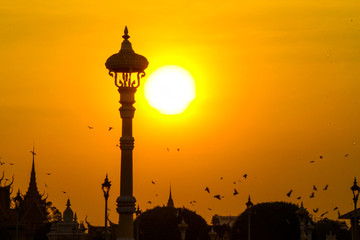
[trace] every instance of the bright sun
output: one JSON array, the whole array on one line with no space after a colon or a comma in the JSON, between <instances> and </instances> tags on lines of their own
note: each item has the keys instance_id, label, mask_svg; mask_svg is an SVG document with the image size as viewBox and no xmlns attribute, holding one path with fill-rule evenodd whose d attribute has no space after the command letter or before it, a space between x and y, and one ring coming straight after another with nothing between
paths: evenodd
<instances>
[{"instance_id":1,"label":"bright sun","mask_svg":"<svg viewBox=\"0 0 360 240\"><path fill-rule=\"evenodd\" d=\"M145 97L151 106L158 110L161 113L170 115L177 114L184 112L189 105L194 99L196 95L195 86L195 82L193 78L190 73L186 70L178 66L172 65L168 65L159 68L150 75L144 85Z\"/></svg>"}]
</instances>

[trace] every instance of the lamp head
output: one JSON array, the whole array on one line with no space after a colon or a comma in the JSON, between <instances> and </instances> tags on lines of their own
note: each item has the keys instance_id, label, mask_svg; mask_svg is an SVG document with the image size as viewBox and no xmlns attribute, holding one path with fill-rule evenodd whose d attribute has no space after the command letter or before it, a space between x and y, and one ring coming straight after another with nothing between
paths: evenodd
<instances>
[{"instance_id":1,"label":"lamp head","mask_svg":"<svg viewBox=\"0 0 360 240\"><path fill-rule=\"evenodd\" d=\"M108 176L106 173L106 177L103 184L102 185L102 189L104 193L104 196L107 197L109 196L109 193L111 185L111 181L108 180Z\"/></svg>"},{"instance_id":2,"label":"lamp head","mask_svg":"<svg viewBox=\"0 0 360 240\"><path fill-rule=\"evenodd\" d=\"M118 53L114 54L108 58L105 64L106 67L109 71L109 75L115 78L115 85L118 87L133 87L137 88L140 84L140 79L145 76L144 70L147 68L149 63L147 59L143 56L135 53L129 40L130 36L128 34L128 30L126 26L125 28L123 38L124 39L122 43L120 51ZM137 73L137 79L132 80L131 77L132 73ZM118 74L122 75L118 79Z\"/></svg>"}]
</instances>

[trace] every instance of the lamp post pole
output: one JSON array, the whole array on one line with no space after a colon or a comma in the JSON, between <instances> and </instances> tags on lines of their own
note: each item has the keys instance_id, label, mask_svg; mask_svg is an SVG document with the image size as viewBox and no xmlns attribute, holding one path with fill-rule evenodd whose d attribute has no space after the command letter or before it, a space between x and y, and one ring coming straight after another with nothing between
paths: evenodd
<instances>
[{"instance_id":1,"label":"lamp post pole","mask_svg":"<svg viewBox=\"0 0 360 240\"><path fill-rule=\"evenodd\" d=\"M135 53L129 40L128 29L125 27L121 48L119 52L109 57L106 62L105 65L109 71L109 75L113 77L120 96L120 102L121 106L119 110L122 121L122 135L120 139L121 159L120 193L120 195L117 199L117 211L119 214L119 227L116 234L117 239L125 239L129 240L134 239L133 232L133 215L135 211L135 204L136 200L133 194L133 158L134 138L132 134L132 120L134 116L135 109L133 105L135 102L135 93L140 84L141 78L145 76L144 70L146 69L149 63L145 57ZM136 77L132 78L135 73Z\"/></svg>"},{"instance_id":2,"label":"lamp post pole","mask_svg":"<svg viewBox=\"0 0 360 240\"><path fill-rule=\"evenodd\" d=\"M360 187L357 184L356 178L354 178L354 183L351 189L353 193L354 211L355 217L354 215L353 226L353 238L354 240L358 240L357 233L358 220L357 217L357 203L360 191Z\"/></svg>"},{"instance_id":3,"label":"lamp post pole","mask_svg":"<svg viewBox=\"0 0 360 240\"><path fill-rule=\"evenodd\" d=\"M106 177L103 184L102 185L102 189L104 194L105 202L105 240L108 240L108 229L107 225L108 221L108 203L109 193L111 185L111 181L109 181L108 176L106 173Z\"/></svg>"},{"instance_id":4,"label":"lamp post pole","mask_svg":"<svg viewBox=\"0 0 360 240\"><path fill-rule=\"evenodd\" d=\"M21 194L20 196L20 191L19 189L15 198L14 198L16 210L16 238L14 239L18 240L19 238L19 214L20 202L22 199Z\"/></svg>"},{"instance_id":5,"label":"lamp post pole","mask_svg":"<svg viewBox=\"0 0 360 240\"><path fill-rule=\"evenodd\" d=\"M252 211L253 203L251 201L250 194L249 196L247 204L246 202L248 217L248 240L251 240L251 219Z\"/></svg>"}]
</instances>

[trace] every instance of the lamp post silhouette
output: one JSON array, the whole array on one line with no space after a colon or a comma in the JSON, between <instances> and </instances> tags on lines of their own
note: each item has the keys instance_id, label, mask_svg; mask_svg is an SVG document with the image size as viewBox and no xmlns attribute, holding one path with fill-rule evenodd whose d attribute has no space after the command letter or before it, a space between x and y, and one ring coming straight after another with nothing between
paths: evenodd
<instances>
[{"instance_id":1,"label":"lamp post silhouette","mask_svg":"<svg viewBox=\"0 0 360 240\"><path fill-rule=\"evenodd\" d=\"M19 213L20 203L22 199L22 198L20 194L20 190L19 189L15 198L14 198L16 210L16 238L14 239L18 240L19 238Z\"/></svg>"},{"instance_id":2,"label":"lamp post silhouette","mask_svg":"<svg viewBox=\"0 0 360 240\"><path fill-rule=\"evenodd\" d=\"M108 203L109 193L111 185L111 181L108 180L108 176L106 173L106 177L105 179L103 184L102 182L102 189L104 194L105 202L105 240L108 240L108 229L107 225L108 221Z\"/></svg>"},{"instance_id":3,"label":"lamp post silhouette","mask_svg":"<svg viewBox=\"0 0 360 240\"><path fill-rule=\"evenodd\" d=\"M248 240L251 240L251 216L253 212L252 210L253 204L251 201L250 196L249 194L248 202L246 204L248 216Z\"/></svg>"},{"instance_id":4,"label":"lamp post silhouette","mask_svg":"<svg viewBox=\"0 0 360 240\"><path fill-rule=\"evenodd\" d=\"M353 239L356 240L358 239L357 234L358 219L357 218L357 203L360 191L360 188L357 184L356 178L354 178L354 183L351 189L353 193L354 210L353 227Z\"/></svg>"},{"instance_id":5,"label":"lamp post silhouette","mask_svg":"<svg viewBox=\"0 0 360 240\"><path fill-rule=\"evenodd\" d=\"M136 240L139 240L139 224L140 220L139 216L140 216L142 212L139 207L139 206L138 204L137 210L135 212L137 220L137 224L135 225L137 225L136 232Z\"/></svg>"},{"instance_id":6,"label":"lamp post silhouette","mask_svg":"<svg viewBox=\"0 0 360 240\"><path fill-rule=\"evenodd\" d=\"M117 211L119 214L119 227L116 234L117 239L134 239L133 234L133 215L135 211L135 204L136 200L133 194L133 157L134 139L132 135L132 120L134 116L135 109L133 105L135 102L135 92L140 85L140 81L145 75L144 71L147 67L149 63L145 57L135 53L129 40L128 29L125 27L121 48L119 52L109 57L106 62L105 65L109 71L109 75L114 78L115 84L120 94L120 102L121 106L119 110L122 121L122 135L120 139L121 159L120 193L120 195L117 199Z\"/></svg>"}]
</instances>

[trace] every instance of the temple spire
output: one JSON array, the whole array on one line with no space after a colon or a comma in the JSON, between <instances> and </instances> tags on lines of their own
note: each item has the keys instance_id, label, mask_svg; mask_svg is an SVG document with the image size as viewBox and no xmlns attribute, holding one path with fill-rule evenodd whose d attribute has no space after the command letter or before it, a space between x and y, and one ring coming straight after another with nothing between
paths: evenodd
<instances>
[{"instance_id":1,"label":"temple spire","mask_svg":"<svg viewBox=\"0 0 360 240\"><path fill-rule=\"evenodd\" d=\"M31 152L33 156L32 161L32 167L30 181L28 190L27 194L31 194L36 193L38 194L37 184L36 181L35 164L35 156L36 154L34 150L34 144L33 146L33 150L29 152Z\"/></svg>"},{"instance_id":2,"label":"temple spire","mask_svg":"<svg viewBox=\"0 0 360 240\"><path fill-rule=\"evenodd\" d=\"M172 198L171 189L171 184L170 186L170 190L169 197L167 205L167 207L170 207L174 208L174 203Z\"/></svg>"}]
</instances>

